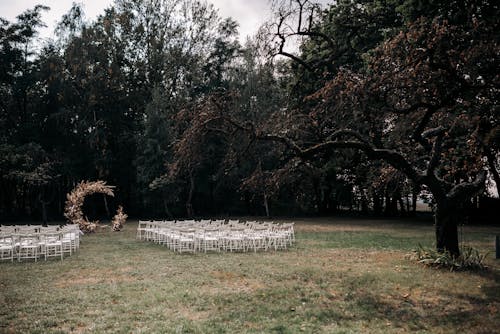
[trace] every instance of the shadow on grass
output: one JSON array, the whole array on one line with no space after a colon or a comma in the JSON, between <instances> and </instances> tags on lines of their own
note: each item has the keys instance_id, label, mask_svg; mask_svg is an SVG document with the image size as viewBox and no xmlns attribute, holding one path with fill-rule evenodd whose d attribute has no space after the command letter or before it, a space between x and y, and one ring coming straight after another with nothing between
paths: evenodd
<instances>
[{"instance_id":1,"label":"shadow on grass","mask_svg":"<svg viewBox=\"0 0 500 334\"><path fill-rule=\"evenodd\" d=\"M481 290L487 297L493 301L500 303L500 271L494 268L493 268L482 271L470 272L473 274L489 280L492 284L485 285L481 286Z\"/></svg>"},{"instance_id":2,"label":"shadow on grass","mask_svg":"<svg viewBox=\"0 0 500 334\"><path fill-rule=\"evenodd\" d=\"M459 328L468 333L492 333L497 331L500 325L500 320L498 313L500 306L500 294L499 283L500 275L498 271L492 272L481 272L482 277L488 278L489 284L481 286L482 296L467 294L467 291L461 292L452 292L444 288L427 295L426 298L396 295L379 295L359 286L370 286L372 282L365 282L369 278L363 277L348 285L357 286L352 292L347 295L348 309L356 313L351 317L345 317L347 321L357 320L385 322L392 327L401 328L411 331L426 331L441 328L446 332Z\"/></svg>"},{"instance_id":3,"label":"shadow on grass","mask_svg":"<svg viewBox=\"0 0 500 334\"><path fill-rule=\"evenodd\" d=\"M434 241L430 238L424 235L410 236L401 236L384 233L357 231L343 231L339 232L325 232L321 233L307 232L302 232L297 235L298 241L310 242L317 243L316 247L323 248L354 248L367 249L365 248L384 250L400 250L409 251L415 249L419 244L427 246L431 246Z\"/></svg>"}]
</instances>

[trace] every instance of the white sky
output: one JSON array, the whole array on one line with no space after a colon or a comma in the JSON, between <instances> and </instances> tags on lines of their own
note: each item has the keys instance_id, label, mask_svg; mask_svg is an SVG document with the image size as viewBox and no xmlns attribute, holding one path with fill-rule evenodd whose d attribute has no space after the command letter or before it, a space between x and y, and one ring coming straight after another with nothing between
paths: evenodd
<instances>
[{"instance_id":1,"label":"white sky","mask_svg":"<svg viewBox=\"0 0 500 334\"><path fill-rule=\"evenodd\" d=\"M84 7L85 17L88 20L94 20L98 15L103 13L105 8L110 7L114 0L0 0L0 16L12 22L15 21L16 16L23 12L24 10L33 8L37 4L49 6L51 10L44 13L42 19L48 27L40 30L40 38L46 38L51 37L56 24L61 18L71 7L73 2L82 3ZM231 17L239 23L240 41L244 43L246 36L253 35L264 21L270 17L270 5L269 0L208 0L208 2L213 3L215 7L219 9L221 17Z\"/></svg>"}]
</instances>

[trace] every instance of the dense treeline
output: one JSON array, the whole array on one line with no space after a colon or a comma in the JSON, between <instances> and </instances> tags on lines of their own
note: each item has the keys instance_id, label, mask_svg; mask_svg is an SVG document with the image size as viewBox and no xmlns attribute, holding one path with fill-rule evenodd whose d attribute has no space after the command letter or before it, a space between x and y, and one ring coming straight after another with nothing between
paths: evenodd
<instances>
[{"instance_id":1,"label":"dense treeline","mask_svg":"<svg viewBox=\"0 0 500 334\"><path fill-rule=\"evenodd\" d=\"M213 6L193 0L118 0L93 22L86 22L81 8L76 4L60 21L55 39L40 45L35 42L42 12L49 9L40 5L18 16L17 22L0 21L0 129L0 219L61 219L65 195L78 181L101 179L117 186L112 204L98 196L89 199L101 214L122 202L127 213L144 217L194 216L230 214L264 215L330 213L343 209L368 211L384 215L406 214L415 210L417 197L423 189L437 202L442 189L455 197L454 186L470 181L465 203L477 194L484 179L476 179L481 168L489 170L492 179L499 185L498 64L498 6L492 1L398 1L366 0L338 1L322 9L310 1L274 2L275 19L242 45L237 36L237 22L221 17ZM390 148L401 148L405 163L387 153ZM286 52L291 38L300 46L299 53ZM426 176L413 175L409 165L430 171ZM451 128L437 129L451 122Z\"/></svg>"}]
</instances>

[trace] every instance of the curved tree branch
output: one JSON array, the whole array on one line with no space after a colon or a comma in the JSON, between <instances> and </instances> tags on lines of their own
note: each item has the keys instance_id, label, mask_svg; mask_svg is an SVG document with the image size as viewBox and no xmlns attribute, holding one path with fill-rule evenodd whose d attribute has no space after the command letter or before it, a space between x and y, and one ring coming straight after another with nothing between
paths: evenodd
<instances>
[{"instance_id":1,"label":"curved tree branch","mask_svg":"<svg viewBox=\"0 0 500 334\"><path fill-rule=\"evenodd\" d=\"M453 187L447 194L447 198L451 200L456 200L472 196L477 193L484 189L487 174L485 170L481 170L477 175L474 181L470 182L463 182Z\"/></svg>"},{"instance_id":2,"label":"curved tree branch","mask_svg":"<svg viewBox=\"0 0 500 334\"><path fill-rule=\"evenodd\" d=\"M276 55L281 55L289 58L303 66L305 68L312 73L314 73L314 70L310 65L300 58L292 54L285 51L284 50L285 45L286 41L286 37L282 31L282 27L285 22L285 20L287 16L285 15L281 15L279 21L277 25L277 30L275 35L280 39L280 43L278 51Z\"/></svg>"},{"instance_id":3,"label":"curved tree branch","mask_svg":"<svg viewBox=\"0 0 500 334\"><path fill-rule=\"evenodd\" d=\"M424 140L430 136L436 136L431 152L431 157L428 164L427 171L428 175L434 174L434 172L438 166L441 159L442 148L442 144L444 135L444 128L440 127L428 130L423 133L422 137Z\"/></svg>"}]
</instances>

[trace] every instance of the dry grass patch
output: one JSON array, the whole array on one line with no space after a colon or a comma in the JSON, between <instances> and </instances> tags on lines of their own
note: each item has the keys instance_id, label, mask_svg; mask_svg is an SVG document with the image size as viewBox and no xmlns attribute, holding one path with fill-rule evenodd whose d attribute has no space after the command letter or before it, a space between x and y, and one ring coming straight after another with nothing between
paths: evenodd
<instances>
[{"instance_id":1,"label":"dry grass patch","mask_svg":"<svg viewBox=\"0 0 500 334\"><path fill-rule=\"evenodd\" d=\"M405 259L405 255L420 242L432 242L432 225L404 223L400 225L393 221L353 221L350 227L348 219L341 219L338 225L333 221L322 219L297 224L297 245L288 251L251 253L174 254L162 246L136 241L134 223L129 222L121 233L104 233L84 236L80 252L65 260L34 263L0 263L0 332L33 333L247 333L443 333L493 333L500 325L498 315L500 295L498 262L489 256L490 271L485 273L454 273L422 267ZM476 245L489 247L490 234L500 233L500 229L469 229L468 236Z\"/></svg>"},{"instance_id":2,"label":"dry grass patch","mask_svg":"<svg viewBox=\"0 0 500 334\"><path fill-rule=\"evenodd\" d=\"M58 288L66 288L83 285L104 284L113 284L125 282L131 282L136 281L136 277L130 276L130 272L133 271L133 267L122 267L114 270L110 269L72 269L64 274L54 282L54 286Z\"/></svg>"},{"instance_id":3,"label":"dry grass patch","mask_svg":"<svg viewBox=\"0 0 500 334\"><path fill-rule=\"evenodd\" d=\"M221 271L211 271L209 276L215 279L212 283L208 283L203 286L202 291L204 293L215 295L223 294L246 293L252 293L257 290L265 288L266 286L263 282L257 279L253 278L249 278L244 275L240 273L229 272Z\"/></svg>"}]
</instances>

